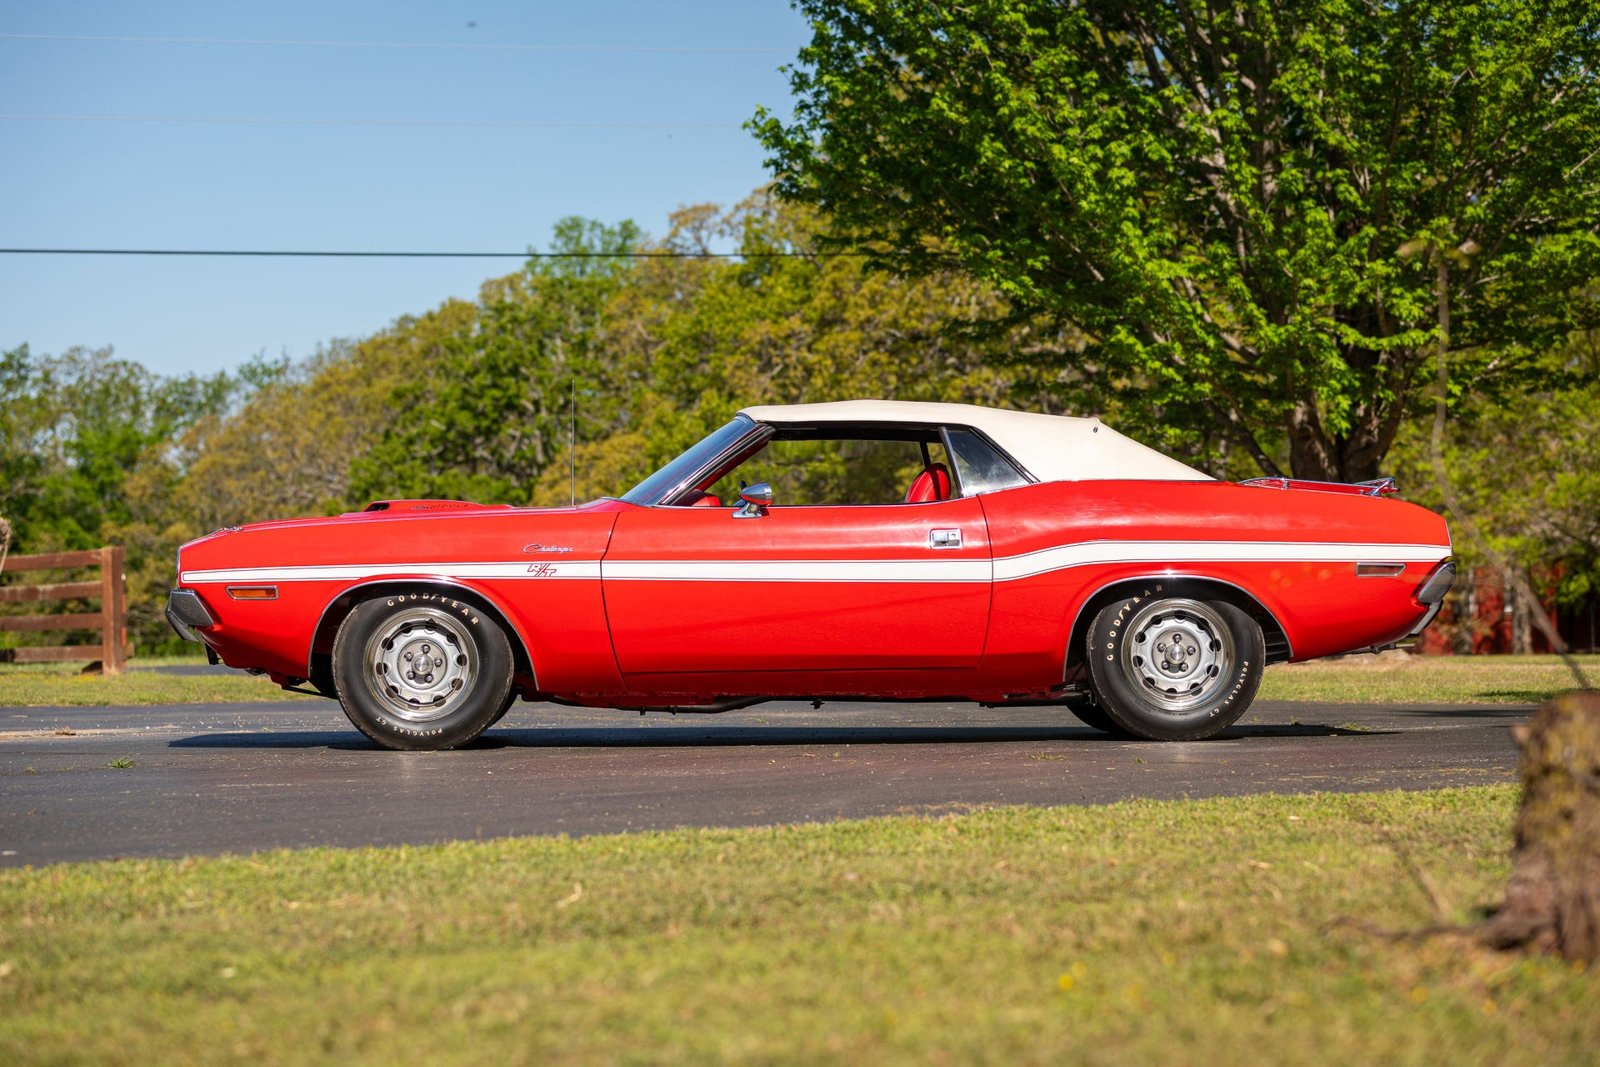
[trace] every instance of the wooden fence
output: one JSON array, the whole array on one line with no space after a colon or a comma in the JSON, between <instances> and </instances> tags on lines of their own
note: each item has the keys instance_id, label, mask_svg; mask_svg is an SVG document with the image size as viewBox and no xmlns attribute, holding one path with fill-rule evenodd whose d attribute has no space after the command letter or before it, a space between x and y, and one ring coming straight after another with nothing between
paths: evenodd
<instances>
[{"instance_id":1,"label":"wooden fence","mask_svg":"<svg viewBox=\"0 0 1600 1067\"><path fill-rule=\"evenodd\" d=\"M99 660L104 674L122 673L127 659L124 550L120 545L90 550L29 555L7 555L0 565L0 575L34 571L100 569L97 579L38 585L0 585L0 604L43 604L72 599L99 598L100 610L86 613L0 615L0 632L98 631L102 638L100 644L0 649L0 662L29 663Z\"/></svg>"}]
</instances>

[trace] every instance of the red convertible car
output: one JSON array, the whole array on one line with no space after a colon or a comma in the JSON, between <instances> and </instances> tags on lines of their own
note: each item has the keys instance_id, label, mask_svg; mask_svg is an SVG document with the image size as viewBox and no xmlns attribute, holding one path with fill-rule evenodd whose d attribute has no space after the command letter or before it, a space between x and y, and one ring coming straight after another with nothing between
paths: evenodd
<instances>
[{"instance_id":1,"label":"red convertible car","mask_svg":"<svg viewBox=\"0 0 1600 1067\"><path fill-rule=\"evenodd\" d=\"M521 698L644 711L717 712L774 699L970 700L994 705L1060 703L1093 727L1161 741L1205 739L1237 720L1256 695L1264 665L1390 645L1422 631L1453 581L1448 528L1434 512L1391 498L1392 481L1354 485L1274 479L1222 483L1120 435L1098 421L946 404L856 401L748 408L619 498L545 510L442 500L382 500L357 513L227 528L184 545L166 614L183 637L203 641L212 659L338 699L352 723L380 745L435 750L468 744Z\"/></svg>"}]
</instances>

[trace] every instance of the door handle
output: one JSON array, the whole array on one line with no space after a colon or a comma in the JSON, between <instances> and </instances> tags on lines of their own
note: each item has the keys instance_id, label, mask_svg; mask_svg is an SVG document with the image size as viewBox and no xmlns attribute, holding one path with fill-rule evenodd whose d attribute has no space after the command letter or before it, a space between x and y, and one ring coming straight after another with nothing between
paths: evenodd
<instances>
[{"instance_id":1,"label":"door handle","mask_svg":"<svg viewBox=\"0 0 1600 1067\"><path fill-rule=\"evenodd\" d=\"M929 532L929 547L935 549L945 549L960 548L962 544L962 535L960 529L936 529Z\"/></svg>"}]
</instances>

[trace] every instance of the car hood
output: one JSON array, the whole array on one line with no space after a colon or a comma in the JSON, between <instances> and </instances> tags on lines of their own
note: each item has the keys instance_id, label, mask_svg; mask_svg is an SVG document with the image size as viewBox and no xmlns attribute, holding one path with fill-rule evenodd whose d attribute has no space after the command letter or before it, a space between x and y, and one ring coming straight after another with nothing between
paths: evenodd
<instances>
[{"instance_id":1,"label":"car hood","mask_svg":"<svg viewBox=\"0 0 1600 1067\"><path fill-rule=\"evenodd\" d=\"M621 504L612 498L601 499L573 506L535 508L501 504L486 504L452 499L396 499L376 501L361 510L330 516L317 516L270 520L224 527L188 543L195 544L232 533L324 527L339 527L356 524L381 523L420 519L465 517L477 514L501 514L512 512L532 516L574 515L615 510Z\"/></svg>"}]
</instances>

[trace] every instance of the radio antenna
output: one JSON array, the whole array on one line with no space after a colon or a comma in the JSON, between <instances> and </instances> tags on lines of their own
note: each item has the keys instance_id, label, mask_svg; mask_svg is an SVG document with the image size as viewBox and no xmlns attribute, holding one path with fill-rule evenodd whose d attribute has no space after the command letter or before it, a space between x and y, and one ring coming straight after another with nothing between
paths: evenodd
<instances>
[{"instance_id":1,"label":"radio antenna","mask_svg":"<svg viewBox=\"0 0 1600 1067\"><path fill-rule=\"evenodd\" d=\"M570 434L569 463L570 485L570 505L575 507L576 499L576 475L575 470L576 442L575 379L569 380L569 411L570 419L569 428Z\"/></svg>"}]
</instances>

